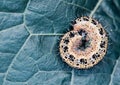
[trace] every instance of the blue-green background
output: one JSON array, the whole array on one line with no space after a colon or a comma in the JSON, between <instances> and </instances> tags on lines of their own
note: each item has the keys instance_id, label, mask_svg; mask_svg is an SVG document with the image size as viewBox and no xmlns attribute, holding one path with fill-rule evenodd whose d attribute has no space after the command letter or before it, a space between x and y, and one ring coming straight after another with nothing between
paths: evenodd
<instances>
[{"instance_id":1,"label":"blue-green background","mask_svg":"<svg viewBox=\"0 0 120 85\"><path fill-rule=\"evenodd\" d=\"M108 33L109 38L108 49L107 53L101 62L92 68L85 70L80 70L74 69L70 67L60 59L58 48L60 36L59 34L64 34L69 28L70 22L80 16L89 16L91 12L96 6L99 0L0 0L0 85L120 85L120 0L102 0L102 3L99 4L99 6L93 15L93 18L97 19L105 28ZM51 35L48 34L51 33Z\"/></svg>"}]
</instances>

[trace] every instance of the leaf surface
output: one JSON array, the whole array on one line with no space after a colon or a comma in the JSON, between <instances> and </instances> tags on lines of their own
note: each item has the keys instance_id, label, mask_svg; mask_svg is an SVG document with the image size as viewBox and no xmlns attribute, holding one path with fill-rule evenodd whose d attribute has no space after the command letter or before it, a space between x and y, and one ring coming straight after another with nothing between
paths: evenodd
<instances>
[{"instance_id":1,"label":"leaf surface","mask_svg":"<svg viewBox=\"0 0 120 85\"><path fill-rule=\"evenodd\" d=\"M120 57L119 59L120 53L120 27L120 1L118 0L61 0L1 0L0 3L0 85L119 85L120 79ZM80 70L74 69L69 66L64 62L62 60L59 54L59 40L62 36L61 35L67 32L70 28L70 22L78 17L83 16L87 16L91 16L99 21L104 27L108 34L109 38L107 54L105 56L102 61L92 68L85 70Z\"/></svg>"}]
</instances>

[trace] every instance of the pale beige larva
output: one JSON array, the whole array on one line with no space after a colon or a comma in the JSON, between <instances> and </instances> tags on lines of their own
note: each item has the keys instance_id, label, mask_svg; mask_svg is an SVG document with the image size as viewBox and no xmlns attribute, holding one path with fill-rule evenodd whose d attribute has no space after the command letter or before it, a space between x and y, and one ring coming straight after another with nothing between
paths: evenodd
<instances>
[{"instance_id":1,"label":"pale beige larva","mask_svg":"<svg viewBox=\"0 0 120 85\"><path fill-rule=\"evenodd\" d=\"M92 67L98 63L100 61L101 61L106 53L108 41L108 38L104 29L100 23L99 23L95 20L91 18L87 17L82 17L80 18L79 18L75 20L75 24L73 26L73 30L70 31L65 34L62 38L60 42L60 46L59 51L60 49L60 54L62 58L66 63L72 67L74 67L80 69L86 69Z\"/></svg>"}]
</instances>

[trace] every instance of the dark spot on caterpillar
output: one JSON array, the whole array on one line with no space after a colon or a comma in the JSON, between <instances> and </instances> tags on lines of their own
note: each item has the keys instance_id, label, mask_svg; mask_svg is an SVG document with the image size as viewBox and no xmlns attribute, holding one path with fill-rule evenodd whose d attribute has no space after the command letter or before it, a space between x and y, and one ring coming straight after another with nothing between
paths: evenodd
<instances>
[{"instance_id":1,"label":"dark spot on caterpillar","mask_svg":"<svg viewBox=\"0 0 120 85\"><path fill-rule=\"evenodd\" d=\"M67 56L64 57L67 59Z\"/></svg>"},{"instance_id":2,"label":"dark spot on caterpillar","mask_svg":"<svg viewBox=\"0 0 120 85\"><path fill-rule=\"evenodd\" d=\"M91 57L96 60L97 59L97 55L95 54Z\"/></svg>"},{"instance_id":3,"label":"dark spot on caterpillar","mask_svg":"<svg viewBox=\"0 0 120 85\"><path fill-rule=\"evenodd\" d=\"M92 58L96 60L99 56L100 57L101 56L97 53L93 55Z\"/></svg>"},{"instance_id":4,"label":"dark spot on caterpillar","mask_svg":"<svg viewBox=\"0 0 120 85\"><path fill-rule=\"evenodd\" d=\"M64 52L67 52L68 51L68 47L66 45L64 48Z\"/></svg>"},{"instance_id":5,"label":"dark spot on caterpillar","mask_svg":"<svg viewBox=\"0 0 120 85\"><path fill-rule=\"evenodd\" d=\"M102 50L103 49L99 49L100 53Z\"/></svg>"},{"instance_id":6,"label":"dark spot on caterpillar","mask_svg":"<svg viewBox=\"0 0 120 85\"><path fill-rule=\"evenodd\" d=\"M85 33L85 35L88 34L84 31L86 30L80 29L78 32L78 34L82 36L82 33Z\"/></svg>"},{"instance_id":7,"label":"dark spot on caterpillar","mask_svg":"<svg viewBox=\"0 0 120 85\"><path fill-rule=\"evenodd\" d=\"M101 28L100 27L99 32L102 36L103 34L103 29Z\"/></svg>"},{"instance_id":8,"label":"dark spot on caterpillar","mask_svg":"<svg viewBox=\"0 0 120 85\"><path fill-rule=\"evenodd\" d=\"M100 54L96 53L96 56L99 57L100 57Z\"/></svg>"},{"instance_id":9,"label":"dark spot on caterpillar","mask_svg":"<svg viewBox=\"0 0 120 85\"><path fill-rule=\"evenodd\" d=\"M70 22L73 24L73 25L77 23L76 22L75 20L73 21Z\"/></svg>"},{"instance_id":10,"label":"dark spot on caterpillar","mask_svg":"<svg viewBox=\"0 0 120 85\"><path fill-rule=\"evenodd\" d=\"M79 35L82 35L82 30L80 30L78 31Z\"/></svg>"},{"instance_id":11,"label":"dark spot on caterpillar","mask_svg":"<svg viewBox=\"0 0 120 85\"><path fill-rule=\"evenodd\" d=\"M87 59L84 59L84 63L87 64Z\"/></svg>"},{"instance_id":12,"label":"dark spot on caterpillar","mask_svg":"<svg viewBox=\"0 0 120 85\"><path fill-rule=\"evenodd\" d=\"M93 65L95 62L92 62Z\"/></svg>"},{"instance_id":13,"label":"dark spot on caterpillar","mask_svg":"<svg viewBox=\"0 0 120 85\"><path fill-rule=\"evenodd\" d=\"M102 51L105 52L105 51L106 50Z\"/></svg>"},{"instance_id":14,"label":"dark spot on caterpillar","mask_svg":"<svg viewBox=\"0 0 120 85\"><path fill-rule=\"evenodd\" d=\"M83 18L84 21L89 21L89 19L84 17Z\"/></svg>"},{"instance_id":15,"label":"dark spot on caterpillar","mask_svg":"<svg viewBox=\"0 0 120 85\"><path fill-rule=\"evenodd\" d=\"M71 24L69 27L69 30L73 30L73 26Z\"/></svg>"},{"instance_id":16,"label":"dark spot on caterpillar","mask_svg":"<svg viewBox=\"0 0 120 85\"><path fill-rule=\"evenodd\" d=\"M95 26L97 24L96 21L92 20L92 22Z\"/></svg>"},{"instance_id":17,"label":"dark spot on caterpillar","mask_svg":"<svg viewBox=\"0 0 120 85\"><path fill-rule=\"evenodd\" d=\"M75 64L78 66L80 64Z\"/></svg>"},{"instance_id":18,"label":"dark spot on caterpillar","mask_svg":"<svg viewBox=\"0 0 120 85\"><path fill-rule=\"evenodd\" d=\"M101 48L104 48L105 46L105 41L102 41L100 45Z\"/></svg>"},{"instance_id":19,"label":"dark spot on caterpillar","mask_svg":"<svg viewBox=\"0 0 120 85\"><path fill-rule=\"evenodd\" d=\"M80 59L80 62L83 64L87 64L87 59L82 59L84 58Z\"/></svg>"},{"instance_id":20,"label":"dark spot on caterpillar","mask_svg":"<svg viewBox=\"0 0 120 85\"><path fill-rule=\"evenodd\" d=\"M95 53L92 57L92 58L96 60L96 55Z\"/></svg>"},{"instance_id":21,"label":"dark spot on caterpillar","mask_svg":"<svg viewBox=\"0 0 120 85\"><path fill-rule=\"evenodd\" d=\"M99 53L98 56L99 57L100 57Z\"/></svg>"},{"instance_id":22,"label":"dark spot on caterpillar","mask_svg":"<svg viewBox=\"0 0 120 85\"><path fill-rule=\"evenodd\" d=\"M67 44L69 43L69 39L64 39L64 43Z\"/></svg>"},{"instance_id":23,"label":"dark spot on caterpillar","mask_svg":"<svg viewBox=\"0 0 120 85\"><path fill-rule=\"evenodd\" d=\"M70 31L69 37L70 35L70 38L74 37L75 34L71 32Z\"/></svg>"},{"instance_id":24,"label":"dark spot on caterpillar","mask_svg":"<svg viewBox=\"0 0 120 85\"><path fill-rule=\"evenodd\" d=\"M82 39L81 39L77 48L78 49L83 51L84 50L88 47L89 47L90 42L88 42L90 41L85 38L87 38L87 34L85 30L82 29L78 31L79 35L83 36L82 37Z\"/></svg>"},{"instance_id":25,"label":"dark spot on caterpillar","mask_svg":"<svg viewBox=\"0 0 120 85\"><path fill-rule=\"evenodd\" d=\"M81 64L83 61L84 63L84 59L80 59Z\"/></svg>"},{"instance_id":26,"label":"dark spot on caterpillar","mask_svg":"<svg viewBox=\"0 0 120 85\"><path fill-rule=\"evenodd\" d=\"M63 48L65 46L62 45L61 47Z\"/></svg>"},{"instance_id":27,"label":"dark spot on caterpillar","mask_svg":"<svg viewBox=\"0 0 120 85\"><path fill-rule=\"evenodd\" d=\"M72 61L74 61L75 57L73 55L69 55L69 59Z\"/></svg>"}]
</instances>

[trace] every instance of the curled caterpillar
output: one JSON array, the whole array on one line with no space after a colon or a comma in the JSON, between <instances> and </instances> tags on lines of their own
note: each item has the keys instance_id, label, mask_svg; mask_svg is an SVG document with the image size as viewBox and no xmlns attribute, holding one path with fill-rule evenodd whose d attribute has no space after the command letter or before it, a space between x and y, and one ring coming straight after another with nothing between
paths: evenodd
<instances>
[{"instance_id":1,"label":"curled caterpillar","mask_svg":"<svg viewBox=\"0 0 120 85\"><path fill-rule=\"evenodd\" d=\"M101 61L106 53L108 41L108 38L106 33L104 29L100 23L94 19L93 19L89 17L80 17L82 18L77 18L74 22L73 26L73 30L70 31L65 34L64 35L61 40L60 43L60 49L59 47L60 54L62 58L66 63L72 67L74 67L80 69L86 69L92 67L98 63L100 61Z\"/></svg>"}]
</instances>

